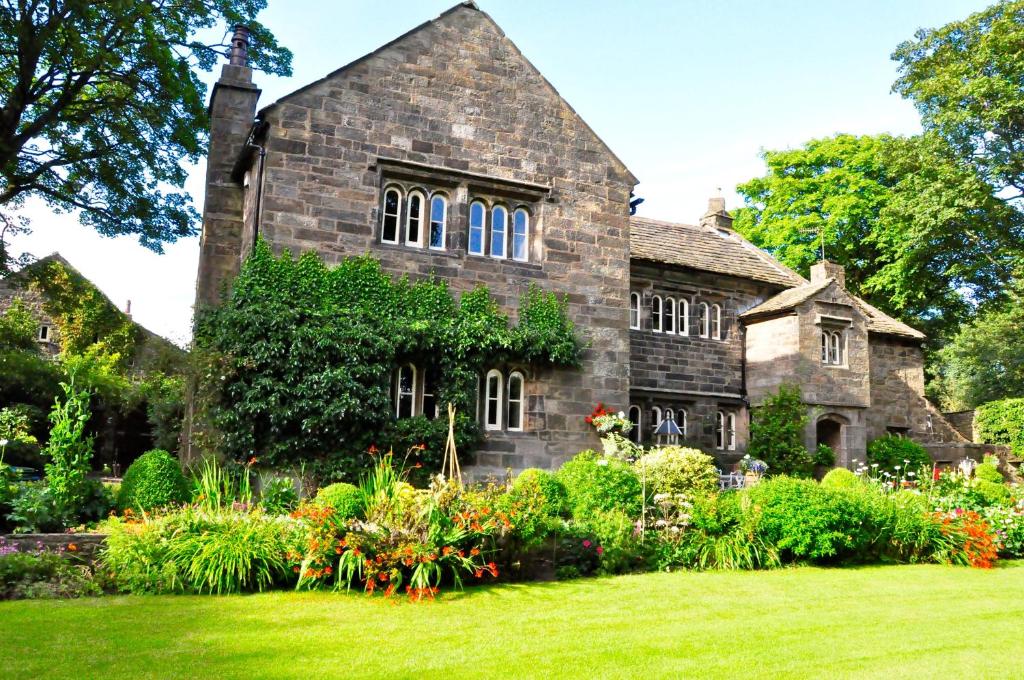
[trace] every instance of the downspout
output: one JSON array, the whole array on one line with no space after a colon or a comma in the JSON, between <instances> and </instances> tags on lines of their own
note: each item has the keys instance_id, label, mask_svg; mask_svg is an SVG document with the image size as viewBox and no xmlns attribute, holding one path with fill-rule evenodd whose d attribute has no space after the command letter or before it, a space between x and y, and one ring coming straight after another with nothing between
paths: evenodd
<instances>
[{"instance_id":1,"label":"downspout","mask_svg":"<svg viewBox=\"0 0 1024 680\"><path fill-rule=\"evenodd\" d=\"M250 255L255 251L256 246L260 233L262 199L266 150L265 144L254 145L259 151L259 167L257 179L256 195L255 206L254 205L253 234Z\"/></svg>"}]
</instances>

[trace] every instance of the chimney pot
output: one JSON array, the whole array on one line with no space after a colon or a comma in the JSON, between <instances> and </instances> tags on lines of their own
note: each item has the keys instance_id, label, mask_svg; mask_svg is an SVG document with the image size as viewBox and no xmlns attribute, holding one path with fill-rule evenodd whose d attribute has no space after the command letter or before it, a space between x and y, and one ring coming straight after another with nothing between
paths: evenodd
<instances>
[{"instance_id":1,"label":"chimney pot","mask_svg":"<svg viewBox=\"0 0 1024 680\"><path fill-rule=\"evenodd\" d=\"M126 303L125 309L124 313L128 316L130 317L131 315L131 301L129 298Z\"/></svg>"},{"instance_id":2,"label":"chimney pot","mask_svg":"<svg viewBox=\"0 0 1024 680\"><path fill-rule=\"evenodd\" d=\"M234 27L234 32L231 43L229 63L232 65L246 67L248 61L247 57L250 34L249 27L239 24Z\"/></svg>"},{"instance_id":3,"label":"chimney pot","mask_svg":"<svg viewBox=\"0 0 1024 680\"><path fill-rule=\"evenodd\" d=\"M700 224L705 227L731 229L733 223L733 219L725 209L725 197L717 196L709 199L708 204L708 209L704 216L700 219Z\"/></svg>"},{"instance_id":4,"label":"chimney pot","mask_svg":"<svg viewBox=\"0 0 1024 680\"><path fill-rule=\"evenodd\" d=\"M841 288L845 289L845 270L843 266L826 260L823 260L811 266L811 283L820 283L829 278L835 279Z\"/></svg>"}]
</instances>

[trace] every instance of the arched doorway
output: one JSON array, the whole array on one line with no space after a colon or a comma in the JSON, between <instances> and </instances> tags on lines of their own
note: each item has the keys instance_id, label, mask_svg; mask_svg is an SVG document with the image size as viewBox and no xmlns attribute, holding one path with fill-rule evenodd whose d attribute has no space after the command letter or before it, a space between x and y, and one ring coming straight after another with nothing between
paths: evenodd
<instances>
[{"instance_id":1,"label":"arched doorway","mask_svg":"<svg viewBox=\"0 0 1024 680\"><path fill-rule=\"evenodd\" d=\"M836 414L830 414L819 417L816 424L816 446L823 444L827 445L834 452L836 465L842 466L846 463L845 446L845 430L847 423L846 419Z\"/></svg>"}]
</instances>

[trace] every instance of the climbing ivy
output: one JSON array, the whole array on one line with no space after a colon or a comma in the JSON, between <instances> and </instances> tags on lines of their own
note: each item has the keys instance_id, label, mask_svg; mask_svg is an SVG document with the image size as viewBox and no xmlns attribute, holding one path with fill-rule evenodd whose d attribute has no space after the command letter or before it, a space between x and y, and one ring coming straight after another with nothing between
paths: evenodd
<instances>
[{"instance_id":1,"label":"climbing ivy","mask_svg":"<svg viewBox=\"0 0 1024 680\"><path fill-rule=\"evenodd\" d=\"M395 367L408 363L437 375L437 402L442 405L452 403L458 411L457 442L462 451L473 449L480 435L475 419L475 391L481 370L505 362L564 367L578 366L582 350L563 300L532 285L521 299L518 324L513 325L484 286L463 293L457 302L445 282L434 278L412 282L405 277L393 280L371 256L350 257L330 269L314 254L275 257L265 243L260 242L241 270L230 295L218 307L200 312L193 352L198 363L193 441L242 462L255 457L262 466L303 466L325 479L351 479L370 462L366 450L392 448L400 454L423 443L420 462L428 470L439 464L447 434L446 417L430 420L423 416L396 421L391 391Z\"/></svg>"}]
</instances>

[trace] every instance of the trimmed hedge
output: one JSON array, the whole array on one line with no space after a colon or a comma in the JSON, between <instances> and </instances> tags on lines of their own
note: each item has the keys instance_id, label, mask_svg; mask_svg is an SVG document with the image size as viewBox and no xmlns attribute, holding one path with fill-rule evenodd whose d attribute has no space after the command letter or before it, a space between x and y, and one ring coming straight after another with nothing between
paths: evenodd
<instances>
[{"instance_id":1,"label":"trimmed hedge","mask_svg":"<svg viewBox=\"0 0 1024 680\"><path fill-rule=\"evenodd\" d=\"M191 496L190 486L183 473L178 460L165 450L155 449L143 454L131 464L123 477L117 500L117 506L123 510L127 509L149 511L155 508L189 501Z\"/></svg>"},{"instance_id":2,"label":"trimmed hedge","mask_svg":"<svg viewBox=\"0 0 1024 680\"><path fill-rule=\"evenodd\" d=\"M646 474L647 485L656 493L673 493L706 494L713 493L718 490L719 474L712 457L697 449L674 446L667 446L655 449L639 459L637 468L641 475Z\"/></svg>"},{"instance_id":3,"label":"trimmed hedge","mask_svg":"<svg viewBox=\"0 0 1024 680\"><path fill-rule=\"evenodd\" d=\"M573 516L579 520L586 520L597 511L620 510L632 517L639 516L641 507L641 482L634 468L622 460L600 456L595 451L589 450L580 453L561 467L555 477L564 485Z\"/></svg>"},{"instance_id":4,"label":"trimmed hedge","mask_svg":"<svg viewBox=\"0 0 1024 680\"><path fill-rule=\"evenodd\" d=\"M319 489L316 498L316 502L334 509L336 519L346 520L358 517L363 511L363 497L359 488L349 483L334 483Z\"/></svg>"},{"instance_id":5,"label":"trimmed hedge","mask_svg":"<svg viewBox=\"0 0 1024 680\"><path fill-rule=\"evenodd\" d=\"M1018 456L1024 456L1024 398L1014 398L984 403L975 410L975 437L983 443L1009 445L1013 453Z\"/></svg>"},{"instance_id":6,"label":"trimmed hedge","mask_svg":"<svg viewBox=\"0 0 1024 680\"><path fill-rule=\"evenodd\" d=\"M820 482L822 487L834 489L859 489L864 486L863 480L851 471L845 468L836 468L829 471Z\"/></svg>"}]
</instances>

